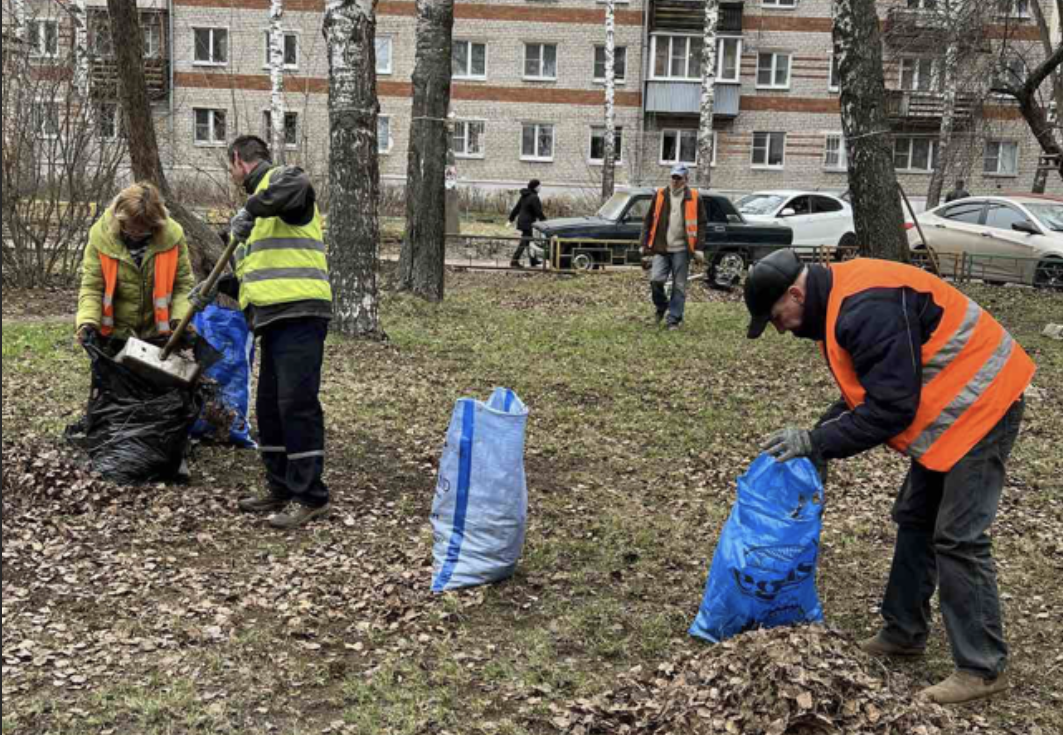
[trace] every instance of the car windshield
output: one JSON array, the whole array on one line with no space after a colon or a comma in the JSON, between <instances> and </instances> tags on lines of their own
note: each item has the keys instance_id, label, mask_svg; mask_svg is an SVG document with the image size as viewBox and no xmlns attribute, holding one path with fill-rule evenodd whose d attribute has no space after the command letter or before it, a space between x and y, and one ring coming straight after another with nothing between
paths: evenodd
<instances>
[{"instance_id":1,"label":"car windshield","mask_svg":"<svg viewBox=\"0 0 1063 735\"><path fill-rule=\"evenodd\" d=\"M1027 209L1047 228L1056 232L1063 232L1063 204L1053 203L1035 203L1031 204L1026 204Z\"/></svg>"},{"instance_id":2,"label":"car windshield","mask_svg":"<svg viewBox=\"0 0 1063 735\"><path fill-rule=\"evenodd\" d=\"M739 212L745 215L770 215L784 203L785 197L769 194L751 194L739 200L736 205Z\"/></svg>"},{"instance_id":3,"label":"car windshield","mask_svg":"<svg viewBox=\"0 0 1063 735\"><path fill-rule=\"evenodd\" d=\"M598 216L605 220L614 221L618 221L623 213L630 197L628 193L616 193L610 200L606 202L598 212Z\"/></svg>"}]
</instances>

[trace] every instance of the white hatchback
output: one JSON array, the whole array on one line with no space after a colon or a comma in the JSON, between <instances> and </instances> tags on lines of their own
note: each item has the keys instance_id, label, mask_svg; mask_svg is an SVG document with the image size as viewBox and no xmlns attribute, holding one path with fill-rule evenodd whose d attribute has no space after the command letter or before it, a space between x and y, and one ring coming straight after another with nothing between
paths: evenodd
<instances>
[{"instance_id":1,"label":"white hatchback","mask_svg":"<svg viewBox=\"0 0 1063 735\"><path fill-rule=\"evenodd\" d=\"M851 206L845 201L836 196L824 193L792 190L773 190L753 193L738 200L734 205L748 222L766 223L771 222L784 224L794 230L793 245L806 247L830 246L853 247L857 244Z\"/></svg>"}]
</instances>

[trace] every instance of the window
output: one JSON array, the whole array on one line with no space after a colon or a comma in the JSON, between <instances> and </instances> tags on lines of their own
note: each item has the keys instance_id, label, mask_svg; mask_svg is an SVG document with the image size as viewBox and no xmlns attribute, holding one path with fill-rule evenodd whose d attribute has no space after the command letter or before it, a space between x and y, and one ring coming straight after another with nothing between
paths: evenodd
<instances>
[{"instance_id":1,"label":"window","mask_svg":"<svg viewBox=\"0 0 1063 735\"><path fill-rule=\"evenodd\" d=\"M59 46L59 25L57 20L34 20L29 23L29 38L31 45L31 56L39 58L54 58L58 56Z\"/></svg>"},{"instance_id":2,"label":"window","mask_svg":"<svg viewBox=\"0 0 1063 735\"><path fill-rule=\"evenodd\" d=\"M194 33L194 63L200 65L225 65L228 61L228 30L219 28L195 28Z\"/></svg>"},{"instance_id":3,"label":"window","mask_svg":"<svg viewBox=\"0 0 1063 735\"><path fill-rule=\"evenodd\" d=\"M390 117L385 115L380 115L378 118L378 152L381 154L389 154L392 148L392 142L390 124Z\"/></svg>"},{"instance_id":4,"label":"window","mask_svg":"<svg viewBox=\"0 0 1063 735\"><path fill-rule=\"evenodd\" d=\"M393 41L392 37L386 36L378 36L375 41L376 69L376 73L382 75L389 75L393 73L392 63Z\"/></svg>"},{"instance_id":5,"label":"window","mask_svg":"<svg viewBox=\"0 0 1063 735\"><path fill-rule=\"evenodd\" d=\"M833 92L840 92L840 73L838 57L832 54L830 57L830 67L828 81L828 91Z\"/></svg>"},{"instance_id":6,"label":"window","mask_svg":"<svg viewBox=\"0 0 1063 735\"><path fill-rule=\"evenodd\" d=\"M100 138L109 141L115 141L120 137L125 137L125 125L120 113L118 105L114 103L100 103L97 108L97 121Z\"/></svg>"},{"instance_id":7,"label":"window","mask_svg":"<svg viewBox=\"0 0 1063 735\"><path fill-rule=\"evenodd\" d=\"M902 90L911 91L930 91L940 86L935 75L935 65L933 59L917 58L905 58L901 60L900 75L900 86Z\"/></svg>"},{"instance_id":8,"label":"window","mask_svg":"<svg viewBox=\"0 0 1063 735\"><path fill-rule=\"evenodd\" d=\"M627 51L626 47L616 47L614 58L614 70L616 83L624 83L626 80L626 63ZM606 72L606 50L604 46L595 46L594 77L595 81L602 82L605 80Z\"/></svg>"},{"instance_id":9,"label":"window","mask_svg":"<svg viewBox=\"0 0 1063 735\"><path fill-rule=\"evenodd\" d=\"M1018 210L1005 204L990 202L987 209L985 226L987 227L1005 230L1012 232L1014 224L1021 224L1029 222L1028 218Z\"/></svg>"},{"instance_id":10,"label":"window","mask_svg":"<svg viewBox=\"0 0 1063 735\"><path fill-rule=\"evenodd\" d=\"M988 141L985 146L984 163L984 171L985 175L1002 176L1018 176L1018 143L1011 141Z\"/></svg>"},{"instance_id":11,"label":"window","mask_svg":"<svg viewBox=\"0 0 1063 735\"><path fill-rule=\"evenodd\" d=\"M112 34L109 19L105 16L98 16L93 23L92 36L90 43L93 54L100 58L113 58L114 54L114 47ZM145 38L145 57L149 56L147 53L148 48Z\"/></svg>"},{"instance_id":12,"label":"window","mask_svg":"<svg viewBox=\"0 0 1063 735\"><path fill-rule=\"evenodd\" d=\"M703 42L700 37L675 36L654 36L652 40L652 52L654 60L653 75L655 79L674 79L700 81L701 75L701 61Z\"/></svg>"},{"instance_id":13,"label":"window","mask_svg":"<svg viewBox=\"0 0 1063 735\"><path fill-rule=\"evenodd\" d=\"M731 82L738 83L740 79L741 39L737 38L722 38L718 40L717 57L717 82Z\"/></svg>"},{"instance_id":14,"label":"window","mask_svg":"<svg viewBox=\"0 0 1063 735\"><path fill-rule=\"evenodd\" d=\"M755 132L753 136L752 165L756 168L783 168L785 159L786 134L781 132Z\"/></svg>"},{"instance_id":15,"label":"window","mask_svg":"<svg viewBox=\"0 0 1063 735\"><path fill-rule=\"evenodd\" d=\"M226 118L227 114L226 110L208 109L194 109L194 141L196 145L207 146L225 146L227 137Z\"/></svg>"},{"instance_id":16,"label":"window","mask_svg":"<svg viewBox=\"0 0 1063 735\"><path fill-rule=\"evenodd\" d=\"M297 69L299 60L298 43L298 36L296 33L284 32L283 37L282 53L283 59L283 67L287 69ZM264 35L265 45L265 57L264 64L267 69L271 66L270 53L271 43L270 32L266 31Z\"/></svg>"},{"instance_id":17,"label":"window","mask_svg":"<svg viewBox=\"0 0 1063 735\"><path fill-rule=\"evenodd\" d=\"M603 164L605 155L605 130L604 126L591 126L591 132L590 155L590 163L595 164ZM615 163L619 164L623 162L623 128L619 126L615 127L614 146Z\"/></svg>"},{"instance_id":18,"label":"window","mask_svg":"<svg viewBox=\"0 0 1063 735\"><path fill-rule=\"evenodd\" d=\"M540 79L553 80L557 78L557 46L553 44L525 44L524 65L524 79Z\"/></svg>"},{"instance_id":19,"label":"window","mask_svg":"<svg viewBox=\"0 0 1063 735\"><path fill-rule=\"evenodd\" d=\"M1012 55L1000 60L993 72L991 83L991 89L997 89L1009 87L1021 87L1024 83L1028 74L1028 69L1024 60L1016 56Z\"/></svg>"},{"instance_id":20,"label":"window","mask_svg":"<svg viewBox=\"0 0 1063 735\"><path fill-rule=\"evenodd\" d=\"M816 214L842 212L845 208L843 204L837 200L826 196L813 196L814 211Z\"/></svg>"},{"instance_id":21,"label":"window","mask_svg":"<svg viewBox=\"0 0 1063 735\"><path fill-rule=\"evenodd\" d=\"M847 171L847 150L843 135L839 133L828 133L826 136L824 162L824 169L831 171Z\"/></svg>"},{"instance_id":22,"label":"window","mask_svg":"<svg viewBox=\"0 0 1063 735\"><path fill-rule=\"evenodd\" d=\"M790 85L790 64L791 58L790 54L768 52L758 54L757 81L757 88L776 89L788 89Z\"/></svg>"},{"instance_id":23,"label":"window","mask_svg":"<svg viewBox=\"0 0 1063 735\"><path fill-rule=\"evenodd\" d=\"M486 44L467 41L455 41L453 45L453 77L460 79L486 79L487 73L487 57Z\"/></svg>"},{"instance_id":24,"label":"window","mask_svg":"<svg viewBox=\"0 0 1063 735\"><path fill-rule=\"evenodd\" d=\"M299 141L298 112L284 112L284 143L286 148L294 148L298 147ZM263 129L264 133L263 138L272 144L272 113L269 109L263 112Z\"/></svg>"},{"instance_id":25,"label":"window","mask_svg":"<svg viewBox=\"0 0 1063 735\"><path fill-rule=\"evenodd\" d=\"M982 201L966 201L947 208L943 211L941 216L952 221L977 225L981 223L984 204Z\"/></svg>"},{"instance_id":26,"label":"window","mask_svg":"<svg viewBox=\"0 0 1063 735\"><path fill-rule=\"evenodd\" d=\"M53 139L58 137L61 131L60 118L60 104L54 101L38 100L33 107L32 115L34 126L39 138Z\"/></svg>"},{"instance_id":27,"label":"window","mask_svg":"<svg viewBox=\"0 0 1063 735\"><path fill-rule=\"evenodd\" d=\"M159 19L141 16L143 43L143 48L144 58L151 59L158 59L162 57L162 30Z\"/></svg>"},{"instance_id":28,"label":"window","mask_svg":"<svg viewBox=\"0 0 1063 735\"><path fill-rule=\"evenodd\" d=\"M797 0L763 0L762 5L769 8L791 9L796 8Z\"/></svg>"},{"instance_id":29,"label":"window","mask_svg":"<svg viewBox=\"0 0 1063 735\"><path fill-rule=\"evenodd\" d=\"M938 149L938 140L927 138L899 137L894 140L894 160L895 170L925 173L932 172L936 168Z\"/></svg>"},{"instance_id":30,"label":"window","mask_svg":"<svg viewBox=\"0 0 1063 735\"><path fill-rule=\"evenodd\" d=\"M662 130L661 154L659 163L663 165L673 165L682 163L692 166L697 164L697 143L698 131L690 129Z\"/></svg>"},{"instance_id":31,"label":"window","mask_svg":"<svg viewBox=\"0 0 1063 735\"><path fill-rule=\"evenodd\" d=\"M484 143L486 122L482 121L456 121L454 125L453 149L456 157L461 158L485 158L485 145Z\"/></svg>"},{"instance_id":32,"label":"window","mask_svg":"<svg viewBox=\"0 0 1063 735\"><path fill-rule=\"evenodd\" d=\"M998 11L1000 16L1014 18L1030 18L1030 5L1029 0L998 0Z\"/></svg>"},{"instance_id":33,"label":"window","mask_svg":"<svg viewBox=\"0 0 1063 735\"><path fill-rule=\"evenodd\" d=\"M907 7L910 9L926 9L928 10L937 8L937 0L907 0Z\"/></svg>"},{"instance_id":34,"label":"window","mask_svg":"<svg viewBox=\"0 0 1063 735\"><path fill-rule=\"evenodd\" d=\"M524 123L522 127L522 140L521 159L533 161L552 161L554 156L555 140L555 133L553 124L544 124Z\"/></svg>"}]
</instances>

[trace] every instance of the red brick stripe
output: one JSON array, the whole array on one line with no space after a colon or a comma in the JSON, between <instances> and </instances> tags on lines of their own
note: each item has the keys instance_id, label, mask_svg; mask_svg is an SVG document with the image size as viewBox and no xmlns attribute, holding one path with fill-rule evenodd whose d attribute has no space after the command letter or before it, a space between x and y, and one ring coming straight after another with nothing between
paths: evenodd
<instances>
[{"instance_id":1,"label":"red brick stripe","mask_svg":"<svg viewBox=\"0 0 1063 735\"><path fill-rule=\"evenodd\" d=\"M742 95L740 103L740 111L765 111L788 112L817 113L840 113L840 104L837 98L805 98L766 96L756 96Z\"/></svg>"}]
</instances>

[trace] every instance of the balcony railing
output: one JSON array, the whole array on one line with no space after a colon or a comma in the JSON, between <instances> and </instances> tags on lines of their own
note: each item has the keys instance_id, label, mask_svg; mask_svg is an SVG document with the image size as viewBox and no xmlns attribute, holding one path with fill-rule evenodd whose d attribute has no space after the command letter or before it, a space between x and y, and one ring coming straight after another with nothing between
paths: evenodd
<instances>
[{"instance_id":1,"label":"balcony railing","mask_svg":"<svg viewBox=\"0 0 1063 735\"><path fill-rule=\"evenodd\" d=\"M695 33L704 33L704 0L654 0L652 31L671 31ZM729 2L725 1L720 4L718 32L733 35L740 35L743 29L744 2Z\"/></svg>"},{"instance_id":2,"label":"balcony railing","mask_svg":"<svg viewBox=\"0 0 1063 735\"><path fill-rule=\"evenodd\" d=\"M650 113L663 114L678 114L699 115L702 89L698 82L651 81L647 84L646 111ZM736 84L717 84L714 93L714 117L732 118L738 115L740 100L740 86Z\"/></svg>"},{"instance_id":3,"label":"balcony railing","mask_svg":"<svg viewBox=\"0 0 1063 735\"><path fill-rule=\"evenodd\" d=\"M911 123L924 123L938 126L945 112L945 98L942 92L925 91L887 90L887 116L893 120ZM969 121L974 116L975 99L972 95L957 95L954 118L956 122L961 124Z\"/></svg>"},{"instance_id":4,"label":"balcony railing","mask_svg":"<svg viewBox=\"0 0 1063 735\"><path fill-rule=\"evenodd\" d=\"M95 57L90 62L92 92L99 97L113 100L118 94L118 67L117 60L113 57ZM154 100L165 98L169 90L169 60L162 58L152 58L143 60L143 66L149 99Z\"/></svg>"},{"instance_id":5,"label":"balcony railing","mask_svg":"<svg viewBox=\"0 0 1063 735\"><path fill-rule=\"evenodd\" d=\"M912 49L919 47L935 47L947 42L950 36L959 40L964 49L984 47L985 43L984 27L973 14L966 18L964 27L950 27L943 10L894 7L889 9L883 28L886 43L892 46Z\"/></svg>"}]
</instances>

